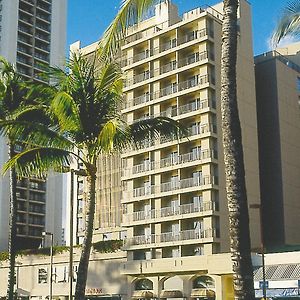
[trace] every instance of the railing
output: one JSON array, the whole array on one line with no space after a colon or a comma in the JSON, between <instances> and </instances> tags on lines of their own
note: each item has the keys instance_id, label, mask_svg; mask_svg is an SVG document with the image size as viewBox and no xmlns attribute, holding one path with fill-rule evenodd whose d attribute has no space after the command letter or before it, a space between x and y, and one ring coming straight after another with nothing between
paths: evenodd
<instances>
[{"instance_id":1,"label":"railing","mask_svg":"<svg viewBox=\"0 0 300 300\"><path fill-rule=\"evenodd\" d=\"M151 219L155 218L155 210L153 209L154 210L144 211L145 210L141 211L137 211L132 214L133 218L132 217L133 221L138 221L147 219Z\"/></svg>"},{"instance_id":2,"label":"railing","mask_svg":"<svg viewBox=\"0 0 300 300\"><path fill-rule=\"evenodd\" d=\"M127 87L144 81L154 77L155 76L161 75L174 70L193 64L197 62L205 60L209 58L213 60L214 56L212 52L204 51L202 52L198 52L193 54L186 58L178 60L179 61L172 61L164 65L157 69L149 71L149 70L146 71L140 74L138 74L129 79L128 78L125 82L125 87Z\"/></svg>"},{"instance_id":3,"label":"railing","mask_svg":"<svg viewBox=\"0 0 300 300\"><path fill-rule=\"evenodd\" d=\"M208 74L204 74L206 75L199 75L195 76L195 78L184 81L183 82L175 83L152 93L146 93L142 95L127 101L125 100L124 104L124 108L128 108L157 99L161 97L164 97L184 90L193 88L204 84L209 83L215 84L215 80L214 77Z\"/></svg>"},{"instance_id":4,"label":"railing","mask_svg":"<svg viewBox=\"0 0 300 300\"><path fill-rule=\"evenodd\" d=\"M155 235L153 234L149 235L143 235L135 236L131 238L127 238L124 242L124 243L126 246L135 245L139 245L155 243Z\"/></svg>"},{"instance_id":5,"label":"railing","mask_svg":"<svg viewBox=\"0 0 300 300\"><path fill-rule=\"evenodd\" d=\"M170 156L165 158L163 158L159 161L144 162L140 164L135 165L131 168L126 168L128 169L123 170L123 176L128 176L136 174L138 174L158 169L172 166L186 163L194 161L206 159L211 158L217 158L217 154L216 150L208 149L204 150L202 150L195 152L190 152L174 156Z\"/></svg>"},{"instance_id":6,"label":"railing","mask_svg":"<svg viewBox=\"0 0 300 300\"><path fill-rule=\"evenodd\" d=\"M218 177L214 176L206 175L208 176L204 176L195 178L187 178L179 180L176 182L166 182L162 183L158 186L153 185L149 186L141 187L134 188L131 193L130 191L124 192L124 197L135 197L133 198L139 197L148 196L152 195L156 193L162 193L174 190L184 189L194 187L199 187L211 184L218 184Z\"/></svg>"},{"instance_id":7,"label":"railing","mask_svg":"<svg viewBox=\"0 0 300 300\"><path fill-rule=\"evenodd\" d=\"M144 149L151 147L155 145L162 144L169 142L174 142L172 141L178 140L175 136L173 137L169 137L163 136L158 140L150 139L146 139L138 145L136 146L134 145L128 146L127 151L134 151ZM215 133L217 132L217 128L216 124L212 123L203 123L205 124L200 124L196 126L189 127L187 130L187 137L191 137L191 136L204 134L209 133Z\"/></svg>"},{"instance_id":8,"label":"railing","mask_svg":"<svg viewBox=\"0 0 300 300\"><path fill-rule=\"evenodd\" d=\"M187 113L199 110L208 108L210 107L215 109L216 108L216 104L215 100L209 99L201 99L201 100L198 98L193 101L189 103L182 105L177 108L178 107L170 107L165 110L160 112L160 113L153 115L145 115L140 118L134 120L133 122L137 122L148 119L161 116L166 117L173 117Z\"/></svg>"},{"instance_id":9,"label":"railing","mask_svg":"<svg viewBox=\"0 0 300 300\"><path fill-rule=\"evenodd\" d=\"M166 182L161 184L160 187L160 191L161 193L171 191L173 190L184 189L198 186L202 186L210 184L215 184L217 179L213 176L204 176L202 177L192 178L188 178L179 180L176 182Z\"/></svg>"},{"instance_id":10,"label":"railing","mask_svg":"<svg viewBox=\"0 0 300 300\"><path fill-rule=\"evenodd\" d=\"M181 216L187 214L196 213L200 212L215 211L216 209L216 203L211 201L209 202L203 202L199 204L191 203L183 204L176 207L167 206L157 210L153 209L148 211L142 210L134 212L130 214L126 214L124 215L124 219L128 224L128 222L137 221L142 221L148 219L153 219L162 218L179 215Z\"/></svg>"},{"instance_id":11,"label":"railing","mask_svg":"<svg viewBox=\"0 0 300 300\"><path fill-rule=\"evenodd\" d=\"M128 246L135 245L140 245L156 243L160 243L171 242L191 240L197 239L212 238L216 237L216 229L212 228L208 228L210 229L197 230L193 229L189 230L185 230L178 232L165 232L158 235L150 234L152 235L141 235L135 236L131 238L127 238L124 242L124 245L128 247Z\"/></svg>"},{"instance_id":12,"label":"railing","mask_svg":"<svg viewBox=\"0 0 300 300\"><path fill-rule=\"evenodd\" d=\"M140 187L136 188L133 189L133 197L138 197L154 194L155 190L154 192L155 186L151 185L153 186Z\"/></svg>"},{"instance_id":13,"label":"railing","mask_svg":"<svg viewBox=\"0 0 300 300\"><path fill-rule=\"evenodd\" d=\"M145 49L145 51L140 52L135 55L131 58L127 58L127 59L121 61L121 66L124 67L130 65L130 64L138 62L145 59L157 54L162 53L166 51L194 40L199 39L208 35L213 38L213 32L207 28L203 28L204 29L189 32L182 36L177 39L175 38L163 43L161 43L160 47L158 47L151 49Z\"/></svg>"}]
</instances>

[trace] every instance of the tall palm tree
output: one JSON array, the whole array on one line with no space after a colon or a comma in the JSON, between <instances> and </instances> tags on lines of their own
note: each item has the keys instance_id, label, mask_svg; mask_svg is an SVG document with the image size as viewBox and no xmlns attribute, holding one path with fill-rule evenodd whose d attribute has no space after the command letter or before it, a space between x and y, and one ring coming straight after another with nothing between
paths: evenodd
<instances>
[{"instance_id":1,"label":"tall palm tree","mask_svg":"<svg viewBox=\"0 0 300 300\"><path fill-rule=\"evenodd\" d=\"M244 163L241 128L240 123L237 101L236 67L237 57L237 20L238 0L224 0L224 16L222 28L221 74L221 108L222 126L223 146L225 170L227 200L229 213L229 222L230 244L231 256L233 264L233 281L235 297L236 300L255 300L254 292L253 271L251 259L251 248L249 226L249 219L246 188Z\"/></svg>"},{"instance_id":2,"label":"tall palm tree","mask_svg":"<svg viewBox=\"0 0 300 300\"><path fill-rule=\"evenodd\" d=\"M231 253L233 263L235 299L254 299L254 289L251 256L251 251L249 227L249 220L245 179L245 175L242 142L241 129L237 104L236 77L237 45L237 18L238 0L224 0L224 17L222 29L222 49L221 72L222 77L221 88L221 106L224 156L226 179L226 187L229 212L230 237ZM124 0L120 9L117 15L105 33L100 44L109 57L116 55L121 43L125 39L126 30L129 26L140 20L148 8L159 2L154 0Z\"/></svg>"},{"instance_id":3,"label":"tall palm tree","mask_svg":"<svg viewBox=\"0 0 300 300\"><path fill-rule=\"evenodd\" d=\"M280 18L272 36L271 41L273 48L275 48L282 39L288 36L293 37L299 37L300 31L300 1L298 0L294 0L289 2L288 3L284 9L282 10Z\"/></svg>"},{"instance_id":4,"label":"tall palm tree","mask_svg":"<svg viewBox=\"0 0 300 300\"><path fill-rule=\"evenodd\" d=\"M91 249L95 208L95 189L97 169L97 160L102 153L109 153L133 145L138 147L147 137L156 138L160 135L169 136L176 136L180 133L181 129L176 122L170 119L161 117L145 120L131 124L127 124L120 113L119 108L123 98L122 93L123 82L121 70L117 64L113 63L108 64L102 59L97 60L74 54L67 66L68 73L61 70L52 70L51 75L54 83L53 90L54 97L47 109L48 115L52 117L55 125L47 126L41 123L19 122L14 123L14 133L16 137L21 137L27 146L24 151L15 155L6 165L4 170L13 167L22 175L35 174L42 177L50 168L60 172L69 168L71 161L80 161L84 166L87 182L86 216L85 231L78 271L75 293L75 299L80 300L85 299L85 291L90 253Z\"/></svg>"},{"instance_id":5,"label":"tall palm tree","mask_svg":"<svg viewBox=\"0 0 300 300\"><path fill-rule=\"evenodd\" d=\"M15 120L18 114L18 110L24 105L26 91L23 79L16 72L12 64L8 63L2 56L0 59L0 121L11 121ZM10 178L10 193L9 232L9 241L8 245L9 261L8 287L7 290L7 298L11 300L14 298L15 263L16 247L16 229L17 207L17 201L16 190L17 178L15 168L11 168L9 176ZM15 154L15 143L8 129L7 135L8 153L9 158L12 158Z\"/></svg>"}]
</instances>

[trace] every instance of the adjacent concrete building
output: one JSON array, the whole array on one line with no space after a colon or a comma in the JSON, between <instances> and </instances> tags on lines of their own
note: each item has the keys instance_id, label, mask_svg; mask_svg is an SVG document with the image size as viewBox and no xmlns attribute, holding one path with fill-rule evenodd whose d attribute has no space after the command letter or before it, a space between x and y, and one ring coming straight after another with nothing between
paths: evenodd
<instances>
[{"instance_id":1,"label":"adjacent concrete building","mask_svg":"<svg viewBox=\"0 0 300 300\"><path fill-rule=\"evenodd\" d=\"M259 145L259 154L261 197L263 216L264 240L268 247L300 243L299 233L300 219L300 180L300 109L299 103L300 83L300 43L296 43L277 50L260 55L255 58L256 90Z\"/></svg>"},{"instance_id":2,"label":"adjacent concrete building","mask_svg":"<svg viewBox=\"0 0 300 300\"><path fill-rule=\"evenodd\" d=\"M43 81L39 73L43 70L42 65L47 64L59 66L64 63L66 35L66 8L67 0L0 0L0 54L17 67L17 71L26 79L33 79L37 81ZM17 243L19 248L36 247L41 243L41 232L46 230L54 233L55 243L61 243L62 217L63 181L62 177L55 174L46 181L32 178L24 178L19 181L17 189L18 205L18 239ZM9 182L8 177L0 177L0 250L6 249L8 245L9 188ZM5 140L0 137L0 167L7 159L7 149Z\"/></svg>"}]
</instances>

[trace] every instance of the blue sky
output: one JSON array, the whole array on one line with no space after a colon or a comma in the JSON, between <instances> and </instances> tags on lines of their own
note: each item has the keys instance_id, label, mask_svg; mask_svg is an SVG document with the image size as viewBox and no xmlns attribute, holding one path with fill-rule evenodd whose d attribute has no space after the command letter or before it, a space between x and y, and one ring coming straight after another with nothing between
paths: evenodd
<instances>
[{"instance_id":1,"label":"blue sky","mask_svg":"<svg viewBox=\"0 0 300 300\"><path fill-rule=\"evenodd\" d=\"M67 47L72 43L78 40L82 41L82 45L87 45L99 39L104 30L109 24L117 12L120 4L121 0L68 0L68 28ZM279 0L252 0L253 29L254 45L254 53L257 54L268 51L268 40L275 25L279 15L280 10L287 1ZM215 0L173 0L173 2L177 4L181 13L202 5L212 5L221 1Z\"/></svg>"}]
</instances>

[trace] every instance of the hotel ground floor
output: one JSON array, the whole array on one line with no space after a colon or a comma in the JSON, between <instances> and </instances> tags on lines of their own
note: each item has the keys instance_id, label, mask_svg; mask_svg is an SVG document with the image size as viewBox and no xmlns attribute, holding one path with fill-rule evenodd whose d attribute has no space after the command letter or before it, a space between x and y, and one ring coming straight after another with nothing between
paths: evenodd
<instances>
[{"instance_id":1,"label":"hotel ground floor","mask_svg":"<svg viewBox=\"0 0 300 300\"><path fill-rule=\"evenodd\" d=\"M231 259L229 254L204 255L200 256L157 259L153 260L127 261L125 252L120 251L113 253L104 253L92 252L90 261L86 292L87 299L112 300L150 300L155 299L178 300L233 300L232 275ZM296 252L266 255L266 277L267 295L273 299L290 299L288 298L299 299L300 265L300 253ZM19 299L33 299L40 300L49 299L50 279L50 256L24 256L17 258L16 277L16 285L15 289ZM53 299L67 300L69 293L69 271L68 252L54 256L52 281L53 293ZM262 271L260 255L253 255L253 259L256 297L261 299L262 291ZM6 280L8 271L7 262L0 262L0 298L5 299L7 285ZM75 287L76 275L80 250L76 249L74 257L74 281L73 288Z\"/></svg>"}]
</instances>

